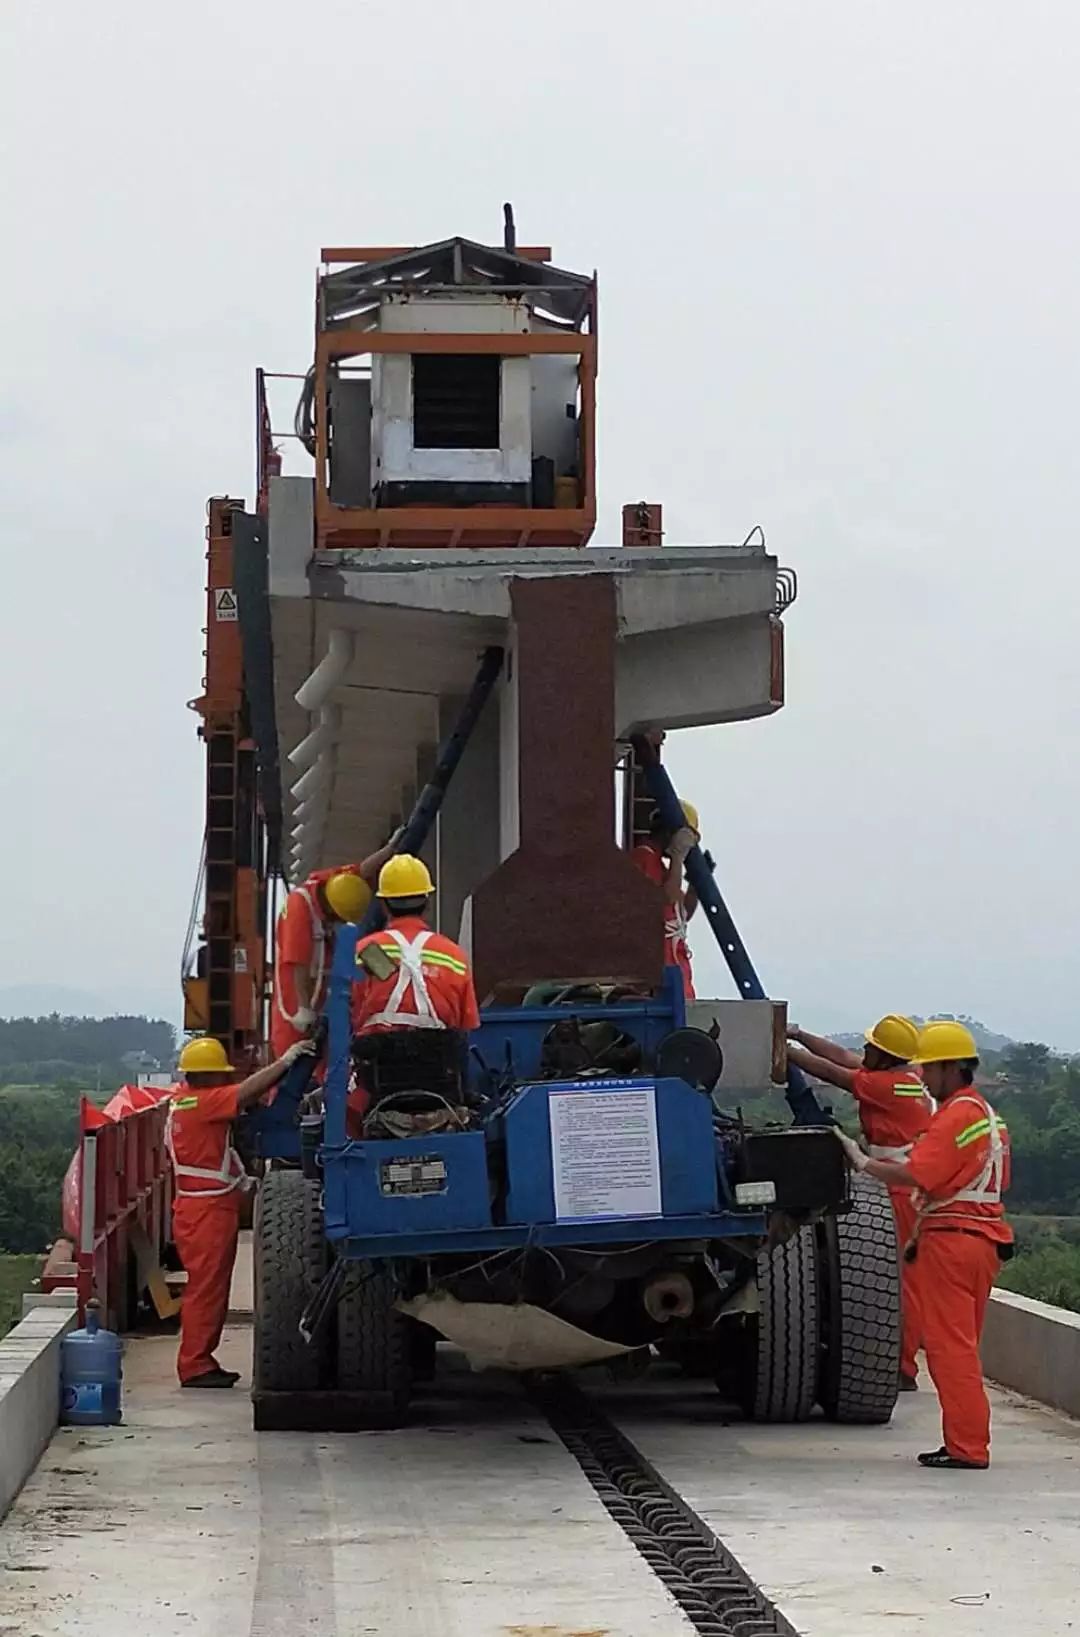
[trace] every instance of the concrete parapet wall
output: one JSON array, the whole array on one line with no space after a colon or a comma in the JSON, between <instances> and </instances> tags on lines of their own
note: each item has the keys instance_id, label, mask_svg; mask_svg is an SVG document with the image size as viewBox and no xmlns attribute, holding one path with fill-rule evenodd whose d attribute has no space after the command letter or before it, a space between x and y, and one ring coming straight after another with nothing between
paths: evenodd
<instances>
[{"instance_id":1,"label":"concrete parapet wall","mask_svg":"<svg viewBox=\"0 0 1080 1637\"><path fill-rule=\"evenodd\" d=\"M982 1343L983 1370L991 1380L1066 1413L1080 1418L1080 1314L1075 1313L1006 1291L995 1290L988 1308Z\"/></svg>"},{"instance_id":2,"label":"concrete parapet wall","mask_svg":"<svg viewBox=\"0 0 1080 1637\"><path fill-rule=\"evenodd\" d=\"M35 1466L56 1428L59 1416L62 1337L78 1322L74 1310L56 1307L35 1307L0 1343L0 1518L6 1512Z\"/></svg>"}]
</instances>

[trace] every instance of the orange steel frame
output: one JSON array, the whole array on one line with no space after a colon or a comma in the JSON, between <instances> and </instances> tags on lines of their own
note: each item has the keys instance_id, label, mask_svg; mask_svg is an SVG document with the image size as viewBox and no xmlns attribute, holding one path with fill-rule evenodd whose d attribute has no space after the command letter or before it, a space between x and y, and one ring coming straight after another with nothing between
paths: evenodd
<instances>
[{"instance_id":1,"label":"orange steel frame","mask_svg":"<svg viewBox=\"0 0 1080 1637\"><path fill-rule=\"evenodd\" d=\"M411 246L391 247L321 248L320 260L326 265L361 263L372 263L412 254L423 247ZM512 253L519 258L540 263L549 262L552 257L552 248L548 246L518 247Z\"/></svg>"},{"instance_id":2,"label":"orange steel frame","mask_svg":"<svg viewBox=\"0 0 1080 1637\"><path fill-rule=\"evenodd\" d=\"M226 592L235 600L231 518L242 502L219 496L208 503L206 634L204 695L191 703L202 719L198 732L206 745L206 879L200 953L201 969L185 980L185 1030L214 1034L241 1067L256 1061L261 1037L266 985L264 840L257 806L254 743L250 736L244 681L241 630L238 618L221 618L217 593Z\"/></svg>"},{"instance_id":3,"label":"orange steel frame","mask_svg":"<svg viewBox=\"0 0 1080 1637\"><path fill-rule=\"evenodd\" d=\"M465 334L376 331L352 328L317 332L315 341L315 520L318 547L369 545L522 546L531 540L542 545L585 546L596 524L595 429L597 354L595 333ZM328 492L328 370L332 359L376 353L441 353L528 356L542 354L578 355L581 398L581 454L580 505L575 508L523 508L507 506L356 508L334 505Z\"/></svg>"}]
</instances>

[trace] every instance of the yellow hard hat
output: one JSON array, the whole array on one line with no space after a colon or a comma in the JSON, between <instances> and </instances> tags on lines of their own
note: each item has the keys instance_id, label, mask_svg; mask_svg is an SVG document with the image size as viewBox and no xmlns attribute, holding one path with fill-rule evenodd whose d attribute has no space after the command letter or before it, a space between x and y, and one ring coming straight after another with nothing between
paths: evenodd
<instances>
[{"instance_id":1,"label":"yellow hard hat","mask_svg":"<svg viewBox=\"0 0 1080 1637\"><path fill-rule=\"evenodd\" d=\"M698 811L694 805L688 801L680 801L681 809L688 826L696 832L700 832L700 824Z\"/></svg>"},{"instance_id":2,"label":"yellow hard hat","mask_svg":"<svg viewBox=\"0 0 1080 1637\"><path fill-rule=\"evenodd\" d=\"M912 1020L899 1014L887 1014L865 1032L866 1041L884 1052L905 1062L910 1061L915 1057L919 1041L919 1030Z\"/></svg>"},{"instance_id":3,"label":"yellow hard hat","mask_svg":"<svg viewBox=\"0 0 1080 1637\"><path fill-rule=\"evenodd\" d=\"M919 1033L915 1062L930 1063L960 1061L975 1059L979 1056L978 1046L970 1030L964 1025L953 1020L943 1019L927 1023Z\"/></svg>"},{"instance_id":4,"label":"yellow hard hat","mask_svg":"<svg viewBox=\"0 0 1080 1637\"><path fill-rule=\"evenodd\" d=\"M399 854L386 861L380 872L378 882L378 897L386 899L406 899L430 895L435 889L427 867L420 859L407 854Z\"/></svg>"},{"instance_id":5,"label":"yellow hard hat","mask_svg":"<svg viewBox=\"0 0 1080 1637\"><path fill-rule=\"evenodd\" d=\"M221 1041L213 1037L205 1036L189 1040L181 1050L178 1067L181 1073L226 1073L233 1070Z\"/></svg>"},{"instance_id":6,"label":"yellow hard hat","mask_svg":"<svg viewBox=\"0 0 1080 1637\"><path fill-rule=\"evenodd\" d=\"M371 902L372 895L370 887L359 875L348 871L335 874L324 885L325 898L337 918L344 922L358 922L363 916Z\"/></svg>"}]
</instances>

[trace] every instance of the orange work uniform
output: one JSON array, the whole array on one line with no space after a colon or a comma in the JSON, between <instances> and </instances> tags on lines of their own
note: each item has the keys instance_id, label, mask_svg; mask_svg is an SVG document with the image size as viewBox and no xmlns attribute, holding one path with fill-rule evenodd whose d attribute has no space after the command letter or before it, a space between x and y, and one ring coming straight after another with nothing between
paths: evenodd
<instances>
[{"instance_id":1,"label":"orange work uniform","mask_svg":"<svg viewBox=\"0 0 1080 1637\"><path fill-rule=\"evenodd\" d=\"M696 998L688 940L688 919L685 907L685 894L679 890L673 903L665 899L664 922L665 964L678 966L682 975L685 999L692 1000ZM660 887L664 886L667 870L662 850L654 841L647 841L634 848L631 854L631 862L649 879Z\"/></svg>"},{"instance_id":2,"label":"orange work uniform","mask_svg":"<svg viewBox=\"0 0 1080 1637\"><path fill-rule=\"evenodd\" d=\"M357 966L361 950L375 942L397 966L397 972L383 980L367 975L353 986L351 1018L354 1035L371 1034L403 1029L447 1029L470 1031L480 1026L480 1015L467 954L453 941L431 930L420 916L393 917L384 929L357 942ZM350 1130L355 1135L358 1120L368 1106L368 1091L362 1086L349 1093L346 1103L351 1115Z\"/></svg>"},{"instance_id":3,"label":"orange work uniform","mask_svg":"<svg viewBox=\"0 0 1080 1637\"><path fill-rule=\"evenodd\" d=\"M923 1341L929 1368L941 1403L944 1447L952 1457L979 1464L989 1462L990 1409L983 1381L979 1347L986 1306L999 1263L998 1247L1013 1242L1001 1200L1010 1179L1010 1155L1006 1127L983 1097L973 1090L956 1093L941 1105L924 1136L915 1144L907 1163L919 1186L916 1273Z\"/></svg>"},{"instance_id":4,"label":"orange work uniform","mask_svg":"<svg viewBox=\"0 0 1080 1637\"><path fill-rule=\"evenodd\" d=\"M358 864L314 872L299 886L288 894L276 926L273 994L270 1015L270 1039L274 1057L279 1058L292 1044L305 1037L306 1031L295 1022L299 1004L292 972L294 965L306 968L311 973L311 1010L319 1013L325 1001L334 943L334 924L325 918L320 901L320 888L335 874L359 874Z\"/></svg>"},{"instance_id":5,"label":"orange work uniform","mask_svg":"<svg viewBox=\"0 0 1080 1637\"><path fill-rule=\"evenodd\" d=\"M402 1028L454 1029L468 1032L480 1026L480 1015L467 955L455 942L430 929L420 916L393 917L384 929L357 942L357 965L363 947L376 942L397 966L397 973L382 980L369 975L353 986L352 1023L355 1035Z\"/></svg>"},{"instance_id":6,"label":"orange work uniform","mask_svg":"<svg viewBox=\"0 0 1080 1637\"><path fill-rule=\"evenodd\" d=\"M173 1090L165 1137L175 1175L176 1192L173 1210L173 1237L187 1275L181 1308L181 1337L177 1363L178 1378L184 1382L219 1368L214 1355L227 1317L231 1279L237 1250L241 1200L245 1179L243 1165L231 1144L230 1125L238 1113L236 1088L232 1084L198 1089L181 1083Z\"/></svg>"},{"instance_id":7,"label":"orange work uniform","mask_svg":"<svg viewBox=\"0 0 1080 1637\"><path fill-rule=\"evenodd\" d=\"M857 1069L850 1088L858 1106L860 1121L871 1157L905 1163L914 1142L926 1133L931 1121L932 1105L922 1081L914 1070L904 1067L877 1070ZM916 1357L922 1338L915 1267L901 1258L901 1272L903 1316L900 1373L912 1379L918 1374ZM916 1223L916 1207L912 1188L889 1188L895 1219L899 1254L910 1240Z\"/></svg>"}]
</instances>

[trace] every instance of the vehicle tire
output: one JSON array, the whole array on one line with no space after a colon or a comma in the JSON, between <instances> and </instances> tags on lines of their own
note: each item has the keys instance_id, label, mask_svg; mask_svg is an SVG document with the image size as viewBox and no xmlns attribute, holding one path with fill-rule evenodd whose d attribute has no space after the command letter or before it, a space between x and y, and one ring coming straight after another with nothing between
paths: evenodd
<instances>
[{"instance_id":1,"label":"vehicle tire","mask_svg":"<svg viewBox=\"0 0 1080 1637\"><path fill-rule=\"evenodd\" d=\"M409 1340L412 1381L419 1384L430 1384L435 1378L437 1366L437 1349L439 1334L429 1325L418 1320L409 1319Z\"/></svg>"},{"instance_id":2,"label":"vehicle tire","mask_svg":"<svg viewBox=\"0 0 1080 1637\"><path fill-rule=\"evenodd\" d=\"M742 1396L744 1412L753 1420L777 1423L800 1422L808 1418L814 1407L818 1356L818 1309L813 1230L803 1226L790 1239L758 1254L756 1278L759 1312L750 1323L747 1354L742 1372Z\"/></svg>"},{"instance_id":3,"label":"vehicle tire","mask_svg":"<svg viewBox=\"0 0 1080 1637\"><path fill-rule=\"evenodd\" d=\"M404 1418L411 1394L413 1349L412 1321L394 1307L397 1293L391 1274L385 1269L356 1266L347 1271L346 1284L337 1308L337 1389L366 1397L370 1400L371 1419L381 1425L396 1425Z\"/></svg>"},{"instance_id":4,"label":"vehicle tire","mask_svg":"<svg viewBox=\"0 0 1080 1637\"><path fill-rule=\"evenodd\" d=\"M901 1329L901 1296L895 1221L887 1188L874 1180L862 1177L855 1179L851 1212L824 1220L817 1229L817 1253L822 1324L818 1399L827 1418L850 1424L884 1424L890 1419L898 1394Z\"/></svg>"},{"instance_id":5,"label":"vehicle tire","mask_svg":"<svg viewBox=\"0 0 1080 1637\"><path fill-rule=\"evenodd\" d=\"M299 1319L329 1266L319 1188L294 1169L268 1171L260 1186L255 1213L254 1236L254 1276L255 1290L253 1386L255 1393L312 1391L325 1384L328 1346L321 1338L308 1345L299 1332Z\"/></svg>"}]
</instances>

